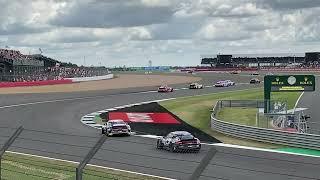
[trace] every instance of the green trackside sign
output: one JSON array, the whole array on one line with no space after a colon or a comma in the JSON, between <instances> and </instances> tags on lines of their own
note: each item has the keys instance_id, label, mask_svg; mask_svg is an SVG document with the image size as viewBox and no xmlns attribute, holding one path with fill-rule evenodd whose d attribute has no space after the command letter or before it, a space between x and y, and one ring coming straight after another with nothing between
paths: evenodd
<instances>
[{"instance_id":1,"label":"green trackside sign","mask_svg":"<svg viewBox=\"0 0 320 180\"><path fill-rule=\"evenodd\" d=\"M313 75L268 75L264 77L264 89L265 109L265 113L268 113L270 109L270 104L271 92L300 92L311 91L315 91L315 76Z\"/></svg>"}]
</instances>

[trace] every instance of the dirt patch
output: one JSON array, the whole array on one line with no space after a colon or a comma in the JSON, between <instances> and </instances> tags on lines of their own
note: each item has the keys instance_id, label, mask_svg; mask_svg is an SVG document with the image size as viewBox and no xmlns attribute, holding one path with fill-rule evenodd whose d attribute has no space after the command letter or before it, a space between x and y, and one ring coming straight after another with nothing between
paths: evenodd
<instances>
[{"instance_id":1,"label":"dirt patch","mask_svg":"<svg viewBox=\"0 0 320 180\"><path fill-rule=\"evenodd\" d=\"M71 84L55 85L40 86L24 87L0 88L0 94L6 94L29 93L42 93L65 92L72 92L89 91L98 90L117 89L139 87L143 87L158 86L162 84L171 84L188 83L201 80L201 78L199 77L176 76L170 75L140 75L124 74L120 74L117 78L106 80L95 81L76 83Z\"/></svg>"}]
</instances>

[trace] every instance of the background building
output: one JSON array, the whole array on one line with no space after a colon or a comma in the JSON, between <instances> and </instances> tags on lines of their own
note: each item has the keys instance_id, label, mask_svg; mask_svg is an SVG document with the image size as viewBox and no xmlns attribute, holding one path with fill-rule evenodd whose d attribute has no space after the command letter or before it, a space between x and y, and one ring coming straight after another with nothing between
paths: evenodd
<instances>
[{"instance_id":1,"label":"background building","mask_svg":"<svg viewBox=\"0 0 320 180\"><path fill-rule=\"evenodd\" d=\"M258 56L254 57L225 55L207 56L202 56L201 59L201 66L220 67L225 67L223 68L232 67L259 67L257 68L264 67L276 67L299 66L313 66L317 65L320 61L320 52L307 52L309 53L305 53L305 57L301 56L264 56L266 57Z\"/></svg>"}]
</instances>

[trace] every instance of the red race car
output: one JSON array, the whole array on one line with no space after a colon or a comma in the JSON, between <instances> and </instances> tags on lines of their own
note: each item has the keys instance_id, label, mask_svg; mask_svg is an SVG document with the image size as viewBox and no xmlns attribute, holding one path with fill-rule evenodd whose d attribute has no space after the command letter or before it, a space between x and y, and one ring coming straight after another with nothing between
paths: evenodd
<instances>
[{"instance_id":1,"label":"red race car","mask_svg":"<svg viewBox=\"0 0 320 180\"><path fill-rule=\"evenodd\" d=\"M171 87L169 87L165 85L162 85L164 86L160 86L158 89L158 92L173 92L173 88Z\"/></svg>"}]
</instances>

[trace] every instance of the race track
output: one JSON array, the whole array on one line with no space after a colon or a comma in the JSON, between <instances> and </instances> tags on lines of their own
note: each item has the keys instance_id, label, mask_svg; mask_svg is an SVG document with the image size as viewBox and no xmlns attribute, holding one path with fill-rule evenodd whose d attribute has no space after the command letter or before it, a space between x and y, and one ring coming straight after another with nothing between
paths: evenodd
<instances>
[{"instance_id":1,"label":"race track","mask_svg":"<svg viewBox=\"0 0 320 180\"><path fill-rule=\"evenodd\" d=\"M320 84L320 77L318 76L316 76L316 91L314 92L305 92L301 98L298 104L298 107L304 108L308 108L305 113L306 113L306 115L310 116L309 123L308 122L310 129L309 127L309 132L311 133L320 134L320 113L319 109L320 105L320 96L319 92Z\"/></svg>"},{"instance_id":2,"label":"race track","mask_svg":"<svg viewBox=\"0 0 320 180\"><path fill-rule=\"evenodd\" d=\"M200 73L203 85L211 85L218 80L225 79L235 80L239 84L235 87L221 88L206 88L202 90L192 90L184 89L165 94L154 93L155 87L100 91L69 93L36 94L30 95L0 95L0 113L1 117L0 126L0 146L14 130L6 127L17 127L22 124L25 129L9 150L80 162L101 136L98 130L85 126L80 122L80 118L89 113L126 104L175 97L191 96L200 94L217 93L225 91L242 90L258 86L247 84L251 77L245 77L234 75L210 73ZM320 175L320 161L316 158L282 154L216 146L218 151L200 179L235 179L239 180L258 179L318 179ZM209 145L204 145L202 150L197 154L180 154L157 150L153 139L132 136L128 137L109 138L90 163L116 168L172 178L181 179L187 179L195 169L210 147ZM182 88L186 85L177 85L173 88Z\"/></svg>"}]
</instances>

